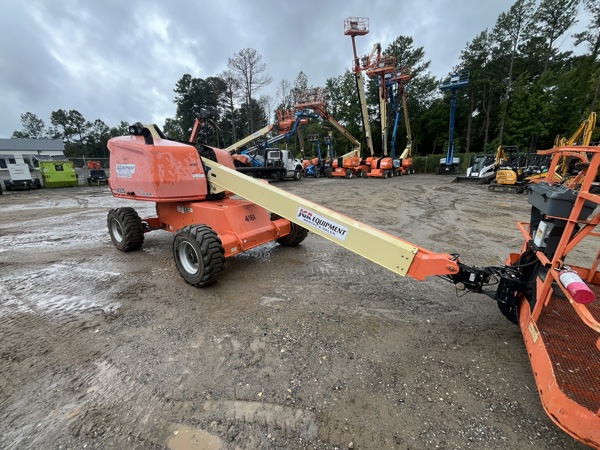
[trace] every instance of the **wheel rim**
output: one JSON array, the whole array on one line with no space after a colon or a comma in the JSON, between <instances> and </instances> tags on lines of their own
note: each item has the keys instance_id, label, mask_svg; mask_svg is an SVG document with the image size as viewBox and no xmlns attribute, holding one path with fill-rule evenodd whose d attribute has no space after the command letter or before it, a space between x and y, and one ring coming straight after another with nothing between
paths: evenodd
<instances>
[{"instance_id":1,"label":"wheel rim","mask_svg":"<svg viewBox=\"0 0 600 450\"><path fill-rule=\"evenodd\" d=\"M117 242L122 242L123 240L123 231L120 224L117 220L113 219L111 222L111 231L113 236Z\"/></svg>"},{"instance_id":2,"label":"wheel rim","mask_svg":"<svg viewBox=\"0 0 600 450\"><path fill-rule=\"evenodd\" d=\"M178 259L180 265L184 271L190 274L195 274L199 269L199 258L197 253L194 247L188 242L184 241L179 243L177 251L177 255Z\"/></svg>"}]
</instances>

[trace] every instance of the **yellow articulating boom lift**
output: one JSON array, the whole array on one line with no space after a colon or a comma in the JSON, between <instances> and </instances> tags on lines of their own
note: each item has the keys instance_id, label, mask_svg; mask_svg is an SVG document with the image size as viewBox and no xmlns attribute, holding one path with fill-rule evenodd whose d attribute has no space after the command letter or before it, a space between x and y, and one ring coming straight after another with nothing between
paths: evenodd
<instances>
[{"instance_id":1,"label":"yellow articulating boom lift","mask_svg":"<svg viewBox=\"0 0 600 450\"><path fill-rule=\"evenodd\" d=\"M199 288L212 284L224 270L226 258L270 241L290 246L299 245L311 231L400 275L422 280L429 276L438 276L454 284L457 289L486 294L495 299L502 313L520 326L527 348L543 405L551 419L572 436L589 445L600 448L600 274L600 250L588 268L567 264L568 253L581 244L589 237L600 237L594 230L600 223L600 195L594 193L593 182L600 167L600 147L563 147L546 151L553 159L547 179L533 186L529 199L532 206L530 223L519 224L524 240L521 252L510 254L504 265L479 268L464 264L457 254L435 253L263 182L237 172L231 155L226 151L201 144L195 145L171 141L155 126L144 126L138 123L129 128L132 135L109 139L111 192L117 198L155 202L156 216L141 219L132 207L110 209L107 220L109 233L116 248L127 253L142 247L145 233L160 229L174 233L173 253L177 269L186 282ZM553 183L553 174L562 156L577 158L583 170L567 185Z\"/></svg>"}]
</instances>

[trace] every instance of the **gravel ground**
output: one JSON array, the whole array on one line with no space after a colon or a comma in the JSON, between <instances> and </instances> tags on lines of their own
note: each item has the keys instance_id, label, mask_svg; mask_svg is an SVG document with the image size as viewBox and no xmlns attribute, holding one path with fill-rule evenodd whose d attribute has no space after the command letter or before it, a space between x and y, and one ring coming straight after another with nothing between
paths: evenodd
<instances>
[{"instance_id":1,"label":"gravel ground","mask_svg":"<svg viewBox=\"0 0 600 450\"><path fill-rule=\"evenodd\" d=\"M493 300L478 294L457 295L453 285L434 277L421 282L396 275L313 234L295 249L270 243L230 259L217 284L200 290L187 285L177 272L172 256L170 232L148 233L142 250L123 254L112 246L105 224L109 208L133 205L141 216L153 214L153 204L114 199L106 186L4 193L0 199L0 448L6 449L394 449L518 449L584 448L553 424L542 408L519 328L504 319ZM484 187L452 183L443 176L417 174L390 179L308 179L276 185L431 250L446 253L460 252L462 261L479 266L502 264L509 252L518 252L522 243L515 222L529 220L527 196L488 192Z\"/></svg>"}]
</instances>

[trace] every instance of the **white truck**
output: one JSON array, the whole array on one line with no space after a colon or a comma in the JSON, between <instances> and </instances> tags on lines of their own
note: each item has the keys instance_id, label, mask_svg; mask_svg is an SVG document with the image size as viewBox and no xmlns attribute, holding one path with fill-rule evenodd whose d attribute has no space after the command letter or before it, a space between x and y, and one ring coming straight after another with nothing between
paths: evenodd
<instances>
[{"instance_id":1,"label":"white truck","mask_svg":"<svg viewBox=\"0 0 600 450\"><path fill-rule=\"evenodd\" d=\"M283 180L288 179L292 179L296 181L302 180L304 168L301 160L294 157L291 151L277 148L267 148L262 151L252 154L247 154L249 157L249 166L237 167L237 171L259 178L271 178Z\"/></svg>"}]
</instances>

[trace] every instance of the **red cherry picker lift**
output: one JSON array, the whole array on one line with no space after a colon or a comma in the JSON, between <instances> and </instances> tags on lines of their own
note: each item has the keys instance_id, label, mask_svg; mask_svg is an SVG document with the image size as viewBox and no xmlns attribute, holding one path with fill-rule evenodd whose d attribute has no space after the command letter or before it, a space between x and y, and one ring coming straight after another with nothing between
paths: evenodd
<instances>
[{"instance_id":1,"label":"red cherry picker lift","mask_svg":"<svg viewBox=\"0 0 600 450\"><path fill-rule=\"evenodd\" d=\"M225 268L226 258L273 240L290 247L300 244L310 231L352 251L400 275L422 280L429 276L437 276L454 284L457 289L487 294L496 300L503 314L519 324L525 340L543 405L551 419L573 437L591 446L600 448L600 294L600 250L587 268L568 261L570 252L589 238L600 238L600 233L593 230L600 224L600 195L594 192L593 182L600 168L600 147L562 147L542 152L553 157L547 179L531 187L530 201L532 205L530 222L518 224L525 240L519 253L510 254L505 265L480 268L463 264L458 255L432 252L285 191L237 172L231 154L218 148L168 140L157 127L137 124L130 128L133 135L109 139L111 177L109 181L112 194L117 198L155 202L156 216L141 219L132 207L109 210L107 221L109 233L115 246L125 252L139 249L143 244L145 234L159 229L174 233L172 249L177 269L186 282L199 287L214 283ZM578 158L580 170L575 179L564 185L554 183L554 172L562 156Z\"/></svg>"}]
</instances>

